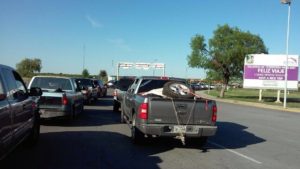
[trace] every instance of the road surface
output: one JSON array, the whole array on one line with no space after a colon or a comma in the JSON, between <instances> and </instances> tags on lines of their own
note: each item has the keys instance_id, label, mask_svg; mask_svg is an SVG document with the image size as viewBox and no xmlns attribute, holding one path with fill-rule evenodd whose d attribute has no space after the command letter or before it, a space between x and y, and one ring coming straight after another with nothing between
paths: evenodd
<instances>
[{"instance_id":1,"label":"road surface","mask_svg":"<svg viewBox=\"0 0 300 169\"><path fill-rule=\"evenodd\" d=\"M132 145L130 138L130 131L128 125L120 123L120 113L112 111L112 97L108 97L104 98L100 98L97 103L85 107L85 112L73 121L61 120L44 121L41 127L41 134L39 142L35 147L31 148L21 145L4 160L0 165L0 169L120 169L125 168L132 169L136 168L153 169L197 169L217 169L299 169L300 163L300 114L294 113L289 113L265 109L225 103L218 103L218 130L217 135L209 139L204 148L200 148L196 145L183 146L179 140L173 139L153 139L145 145Z\"/></svg>"}]
</instances>

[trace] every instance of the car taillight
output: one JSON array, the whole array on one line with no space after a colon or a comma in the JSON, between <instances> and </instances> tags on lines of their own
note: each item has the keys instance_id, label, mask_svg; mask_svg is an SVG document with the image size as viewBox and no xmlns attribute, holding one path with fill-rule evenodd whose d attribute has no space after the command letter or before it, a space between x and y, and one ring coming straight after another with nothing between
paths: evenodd
<instances>
[{"instance_id":1,"label":"car taillight","mask_svg":"<svg viewBox=\"0 0 300 169\"><path fill-rule=\"evenodd\" d=\"M218 106L214 105L212 107L212 122L216 122L217 118L217 107Z\"/></svg>"},{"instance_id":2,"label":"car taillight","mask_svg":"<svg viewBox=\"0 0 300 169\"><path fill-rule=\"evenodd\" d=\"M34 102L32 102L32 108L35 109L37 108L37 104Z\"/></svg>"},{"instance_id":3,"label":"car taillight","mask_svg":"<svg viewBox=\"0 0 300 169\"><path fill-rule=\"evenodd\" d=\"M144 119L144 120L148 119L148 102L146 102L142 103L139 107L139 112L138 116L140 119Z\"/></svg>"},{"instance_id":4,"label":"car taillight","mask_svg":"<svg viewBox=\"0 0 300 169\"><path fill-rule=\"evenodd\" d=\"M68 103L68 100L65 94L63 94L62 100L62 104L65 105L69 104Z\"/></svg>"},{"instance_id":5,"label":"car taillight","mask_svg":"<svg viewBox=\"0 0 300 169\"><path fill-rule=\"evenodd\" d=\"M169 80L169 77L161 76L163 77L160 77L161 80Z\"/></svg>"}]
</instances>

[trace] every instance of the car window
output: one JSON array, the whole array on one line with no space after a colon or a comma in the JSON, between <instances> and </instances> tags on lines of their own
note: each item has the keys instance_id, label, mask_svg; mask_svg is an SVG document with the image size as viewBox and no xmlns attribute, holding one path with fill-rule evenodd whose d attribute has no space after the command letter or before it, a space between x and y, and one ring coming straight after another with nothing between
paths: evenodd
<instances>
[{"instance_id":1,"label":"car window","mask_svg":"<svg viewBox=\"0 0 300 169\"><path fill-rule=\"evenodd\" d=\"M4 94L4 90L3 86L2 82L3 83L0 75L0 94Z\"/></svg>"},{"instance_id":2,"label":"car window","mask_svg":"<svg viewBox=\"0 0 300 169\"><path fill-rule=\"evenodd\" d=\"M99 84L103 85L103 83L100 79L99 82Z\"/></svg>"},{"instance_id":3,"label":"car window","mask_svg":"<svg viewBox=\"0 0 300 169\"><path fill-rule=\"evenodd\" d=\"M92 87L92 81L88 79L76 79L77 84L81 86L90 87Z\"/></svg>"},{"instance_id":4,"label":"car window","mask_svg":"<svg viewBox=\"0 0 300 169\"><path fill-rule=\"evenodd\" d=\"M161 88L163 87L166 82L169 82L166 80L153 80L147 79L149 80L143 80L140 85L138 92L139 93L143 92L147 92L154 89Z\"/></svg>"},{"instance_id":5,"label":"car window","mask_svg":"<svg viewBox=\"0 0 300 169\"><path fill-rule=\"evenodd\" d=\"M48 89L52 90L56 90L60 89L64 91L68 90L72 90L72 86L69 79L62 78L44 77L35 77L32 82L31 85L31 87L39 87L43 89L44 90L48 90Z\"/></svg>"},{"instance_id":6,"label":"car window","mask_svg":"<svg viewBox=\"0 0 300 169\"><path fill-rule=\"evenodd\" d=\"M98 80L93 80L93 84L96 86L99 86L99 84Z\"/></svg>"},{"instance_id":7,"label":"car window","mask_svg":"<svg viewBox=\"0 0 300 169\"><path fill-rule=\"evenodd\" d=\"M126 91L130 86L132 84L134 80L132 79L120 79L117 83L117 88L123 91Z\"/></svg>"},{"instance_id":8,"label":"car window","mask_svg":"<svg viewBox=\"0 0 300 169\"><path fill-rule=\"evenodd\" d=\"M20 90L24 92L22 93L27 93L27 91L26 86L21 77L17 72L13 71L13 73L17 87L17 90Z\"/></svg>"},{"instance_id":9,"label":"car window","mask_svg":"<svg viewBox=\"0 0 300 169\"><path fill-rule=\"evenodd\" d=\"M4 89L3 85L4 85L1 77L1 73L0 76L0 94L6 94L4 93ZM0 109L7 105L7 101L5 100L0 100Z\"/></svg>"},{"instance_id":10,"label":"car window","mask_svg":"<svg viewBox=\"0 0 300 169\"><path fill-rule=\"evenodd\" d=\"M3 77L6 81L7 87L7 96L9 100L13 100L13 97L12 96L14 92L17 88L17 86L13 75L11 71L12 70L4 69L3 70Z\"/></svg>"}]
</instances>

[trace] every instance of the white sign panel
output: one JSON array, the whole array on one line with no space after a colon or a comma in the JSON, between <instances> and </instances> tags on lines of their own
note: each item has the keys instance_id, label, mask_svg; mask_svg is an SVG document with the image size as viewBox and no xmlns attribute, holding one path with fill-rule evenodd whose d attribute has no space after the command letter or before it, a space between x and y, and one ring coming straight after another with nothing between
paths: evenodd
<instances>
[{"instance_id":1,"label":"white sign panel","mask_svg":"<svg viewBox=\"0 0 300 169\"><path fill-rule=\"evenodd\" d=\"M165 64L161 63L154 63L153 66L154 69L164 69L165 68Z\"/></svg>"},{"instance_id":2,"label":"white sign panel","mask_svg":"<svg viewBox=\"0 0 300 169\"><path fill-rule=\"evenodd\" d=\"M255 54L250 55L246 56L244 64L244 82L243 84L244 88L263 89L272 89L283 90L285 87L285 75L286 59L286 55L277 55ZM289 90L298 90L298 79L299 55L288 55L288 66L287 89Z\"/></svg>"},{"instance_id":3,"label":"white sign panel","mask_svg":"<svg viewBox=\"0 0 300 169\"><path fill-rule=\"evenodd\" d=\"M138 69L145 69L146 70L150 68L151 64L149 63L135 63L135 68Z\"/></svg>"},{"instance_id":4,"label":"white sign panel","mask_svg":"<svg viewBox=\"0 0 300 169\"><path fill-rule=\"evenodd\" d=\"M134 64L132 63L126 62L122 62L124 63L119 63L119 68L128 69L132 67L133 67Z\"/></svg>"}]
</instances>

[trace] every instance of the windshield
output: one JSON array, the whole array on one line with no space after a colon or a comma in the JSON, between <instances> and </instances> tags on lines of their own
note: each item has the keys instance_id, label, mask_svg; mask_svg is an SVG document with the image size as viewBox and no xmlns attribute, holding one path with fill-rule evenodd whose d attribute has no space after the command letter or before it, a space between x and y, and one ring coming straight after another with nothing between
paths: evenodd
<instances>
[{"instance_id":1,"label":"windshield","mask_svg":"<svg viewBox=\"0 0 300 169\"><path fill-rule=\"evenodd\" d=\"M31 87L39 87L45 90L46 89L51 89L56 90L60 89L63 90L72 90L72 88L71 83L69 79L60 78L46 77L36 77L31 84Z\"/></svg>"}]
</instances>

